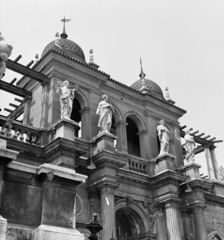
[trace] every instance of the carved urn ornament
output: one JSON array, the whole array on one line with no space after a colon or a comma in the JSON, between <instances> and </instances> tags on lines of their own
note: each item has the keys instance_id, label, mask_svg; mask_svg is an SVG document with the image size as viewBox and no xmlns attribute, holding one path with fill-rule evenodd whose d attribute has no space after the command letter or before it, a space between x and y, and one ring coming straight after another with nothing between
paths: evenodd
<instances>
[{"instance_id":1,"label":"carved urn ornament","mask_svg":"<svg viewBox=\"0 0 224 240\"><path fill-rule=\"evenodd\" d=\"M7 44L7 43L1 35L1 32L0 35L0 78L1 80L6 69L6 65L5 63L8 59L11 54L11 52L13 48L11 45Z\"/></svg>"}]
</instances>

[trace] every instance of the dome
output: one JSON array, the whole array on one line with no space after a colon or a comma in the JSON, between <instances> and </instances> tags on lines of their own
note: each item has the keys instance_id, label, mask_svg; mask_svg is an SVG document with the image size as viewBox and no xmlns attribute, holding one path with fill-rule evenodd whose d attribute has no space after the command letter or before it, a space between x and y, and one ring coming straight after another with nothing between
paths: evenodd
<instances>
[{"instance_id":1,"label":"dome","mask_svg":"<svg viewBox=\"0 0 224 240\"><path fill-rule=\"evenodd\" d=\"M164 99L163 93L160 87L154 82L152 80L144 79L144 84L148 89L151 94L160 98ZM134 90L139 90L139 92L142 86L142 78L134 82L131 86L131 88L136 89Z\"/></svg>"},{"instance_id":2,"label":"dome","mask_svg":"<svg viewBox=\"0 0 224 240\"><path fill-rule=\"evenodd\" d=\"M44 49L41 56L43 57L43 56L47 54L50 50L55 49L75 58L83 62L85 62L85 56L82 49L81 49L79 45L72 41L66 38L59 38L49 43Z\"/></svg>"}]
</instances>

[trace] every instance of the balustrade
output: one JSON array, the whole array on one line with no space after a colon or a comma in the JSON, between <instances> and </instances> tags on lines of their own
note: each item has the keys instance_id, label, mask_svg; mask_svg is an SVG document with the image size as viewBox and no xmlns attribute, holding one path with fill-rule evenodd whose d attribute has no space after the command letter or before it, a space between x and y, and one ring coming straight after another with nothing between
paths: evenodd
<instances>
[{"instance_id":1,"label":"balustrade","mask_svg":"<svg viewBox=\"0 0 224 240\"><path fill-rule=\"evenodd\" d=\"M21 122L13 120L8 119L2 116L0 116L0 135L4 137L9 138L23 142L35 145L40 145L40 130L37 128L33 127L29 125L23 124Z\"/></svg>"},{"instance_id":2,"label":"balustrade","mask_svg":"<svg viewBox=\"0 0 224 240\"><path fill-rule=\"evenodd\" d=\"M129 158L129 168L130 170L135 172L138 173L145 174L147 173L146 169L147 163L144 161L140 159L135 159L131 158L130 160Z\"/></svg>"}]
</instances>

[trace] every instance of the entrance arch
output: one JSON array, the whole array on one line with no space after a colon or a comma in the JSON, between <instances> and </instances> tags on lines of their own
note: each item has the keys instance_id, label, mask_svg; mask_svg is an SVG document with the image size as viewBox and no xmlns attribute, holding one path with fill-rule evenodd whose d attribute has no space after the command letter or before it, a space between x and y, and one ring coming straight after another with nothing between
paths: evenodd
<instances>
[{"instance_id":1,"label":"entrance arch","mask_svg":"<svg viewBox=\"0 0 224 240\"><path fill-rule=\"evenodd\" d=\"M126 199L122 199L124 200L119 200L116 204L115 208L116 228L116 234L117 238L130 240L135 239L138 235L146 232L149 231L148 222L147 224L147 219L143 212L137 204L133 203L127 206Z\"/></svg>"}]
</instances>

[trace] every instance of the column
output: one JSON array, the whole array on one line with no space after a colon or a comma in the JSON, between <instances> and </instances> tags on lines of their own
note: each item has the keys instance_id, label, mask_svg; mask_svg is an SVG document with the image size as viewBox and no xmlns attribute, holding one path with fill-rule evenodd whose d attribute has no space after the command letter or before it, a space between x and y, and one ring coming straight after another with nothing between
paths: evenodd
<instances>
[{"instance_id":1,"label":"column","mask_svg":"<svg viewBox=\"0 0 224 240\"><path fill-rule=\"evenodd\" d=\"M191 212L188 210L182 210L181 213L183 221L183 225L184 235L186 239L191 239L189 238L193 236L193 232L191 217Z\"/></svg>"},{"instance_id":2,"label":"column","mask_svg":"<svg viewBox=\"0 0 224 240\"><path fill-rule=\"evenodd\" d=\"M89 124L89 120L90 108L89 107L85 107L83 108L79 111L81 115L81 138L89 140L90 138Z\"/></svg>"},{"instance_id":3,"label":"column","mask_svg":"<svg viewBox=\"0 0 224 240\"><path fill-rule=\"evenodd\" d=\"M204 218L204 214L203 210L204 206L197 206L193 208L193 214L195 226L195 239L199 240L203 240L207 239L207 232Z\"/></svg>"},{"instance_id":4,"label":"column","mask_svg":"<svg viewBox=\"0 0 224 240\"><path fill-rule=\"evenodd\" d=\"M214 170L215 178L220 181L219 170L217 161L215 153L215 148L216 148L215 146L211 146L210 148L210 152L213 165Z\"/></svg>"},{"instance_id":5,"label":"column","mask_svg":"<svg viewBox=\"0 0 224 240\"><path fill-rule=\"evenodd\" d=\"M174 201L170 201L165 204L166 219L168 235L168 239L171 240L181 240L181 235L179 223L178 214L177 203Z\"/></svg>"},{"instance_id":6,"label":"column","mask_svg":"<svg viewBox=\"0 0 224 240\"><path fill-rule=\"evenodd\" d=\"M23 120L23 124L29 124L30 122L30 113L31 107L32 97L29 97L27 96L24 101L24 111Z\"/></svg>"},{"instance_id":7,"label":"column","mask_svg":"<svg viewBox=\"0 0 224 240\"><path fill-rule=\"evenodd\" d=\"M212 159L210 151L209 146L205 146L204 148L205 150L205 154L207 165L208 175L210 179L215 179L215 175L214 170Z\"/></svg>"},{"instance_id":8,"label":"column","mask_svg":"<svg viewBox=\"0 0 224 240\"><path fill-rule=\"evenodd\" d=\"M118 136L117 141L117 149L120 151L125 152L127 153L128 151L127 144L127 140L126 125L127 127L128 123L122 121L118 121L115 125L116 131L116 135Z\"/></svg>"},{"instance_id":9,"label":"column","mask_svg":"<svg viewBox=\"0 0 224 240\"><path fill-rule=\"evenodd\" d=\"M114 190L117 186L112 185L108 184L104 184L100 187L101 197L101 223L103 228L102 233L102 239L111 239L112 237L112 231L113 233L113 238L116 238L115 233L116 235L115 226L115 220L114 201Z\"/></svg>"},{"instance_id":10,"label":"column","mask_svg":"<svg viewBox=\"0 0 224 240\"><path fill-rule=\"evenodd\" d=\"M147 151L149 148L147 138L147 130L142 130L139 132L138 133L140 145L140 146L141 155L139 155L143 158L148 158L148 151Z\"/></svg>"},{"instance_id":11,"label":"column","mask_svg":"<svg viewBox=\"0 0 224 240\"><path fill-rule=\"evenodd\" d=\"M48 112L49 96L49 89L50 83L47 81L45 81L42 85L42 97L41 108L42 108L40 124L41 127L48 127Z\"/></svg>"}]
</instances>

